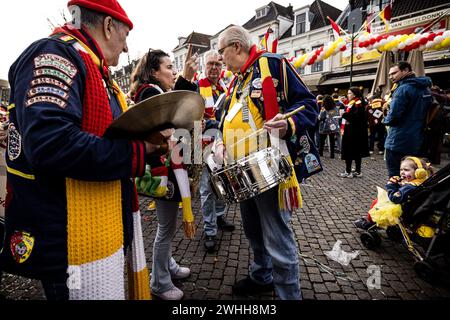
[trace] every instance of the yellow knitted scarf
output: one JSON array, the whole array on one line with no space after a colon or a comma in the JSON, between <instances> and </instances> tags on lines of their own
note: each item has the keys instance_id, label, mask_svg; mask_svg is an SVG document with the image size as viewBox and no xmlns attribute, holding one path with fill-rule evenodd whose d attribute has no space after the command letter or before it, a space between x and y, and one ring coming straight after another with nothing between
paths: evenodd
<instances>
[{"instance_id":1,"label":"yellow knitted scarf","mask_svg":"<svg viewBox=\"0 0 450 320\"><path fill-rule=\"evenodd\" d=\"M123 237L121 181L101 182L89 182L66 178L68 252L69 278L70 299L79 300L90 299L125 299L124 284L124 244ZM131 251L128 255L129 259L129 299L150 299L149 277L144 250L140 215L140 211L133 213L134 235ZM127 107L125 96L114 81L113 86L123 112ZM89 55L96 65L100 67L100 59L81 41L73 37Z\"/></svg>"}]
</instances>

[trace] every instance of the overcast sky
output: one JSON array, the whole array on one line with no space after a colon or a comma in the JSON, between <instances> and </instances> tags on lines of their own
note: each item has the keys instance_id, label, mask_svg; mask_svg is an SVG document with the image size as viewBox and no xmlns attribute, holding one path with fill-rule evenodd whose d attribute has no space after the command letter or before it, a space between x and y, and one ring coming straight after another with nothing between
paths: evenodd
<instances>
[{"instance_id":1,"label":"overcast sky","mask_svg":"<svg viewBox=\"0 0 450 320\"><path fill-rule=\"evenodd\" d=\"M119 0L134 24L134 28L131 32L128 41L131 59L139 57L150 48L160 48L171 54L172 49L176 47L179 36L187 36L193 31L213 35L232 23L241 25L255 15L255 9L268 4L271 0L218 0L174 0L163 1L145 0ZM2 0L0 12L0 29L2 33L1 40L0 79L7 79L9 67L26 47L34 41L48 35L51 30L47 17L55 24L63 22L62 11L69 17L66 8L68 0L18 0L6 1ZM291 3L295 9L312 3L314 0L277 0L276 3L287 6ZM343 11L349 0L324 0ZM128 59L123 55L120 63L125 63Z\"/></svg>"}]
</instances>

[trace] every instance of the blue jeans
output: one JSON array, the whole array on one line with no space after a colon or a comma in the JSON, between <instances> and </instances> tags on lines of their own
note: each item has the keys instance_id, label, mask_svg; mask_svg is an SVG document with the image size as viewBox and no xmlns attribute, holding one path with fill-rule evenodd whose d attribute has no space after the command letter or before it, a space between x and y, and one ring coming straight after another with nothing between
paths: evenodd
<instances>
[{"instance_id":1,"label":"blue jeans","mask_svg":"<svg viewBox=\"0 0 450 320\"><path fill-rule=\"evenodd\" d=\"M386 154L386 163L389 176L389 177L398 176L400 175L400 171L401 159L408 155L408 154L396 152L388 149L385 150Z\"/></svg>"},{"instance_id":2,"label":"blue jeans","mask_svg":"<svg viewBox=\"0 0 450 320\"><path fill-rule=\"evenodd\" d=\"M285 300L301 300L299 269L299 259L293 232L290 226L291 218L291 213L286 210L280 210L278 203L278 187L276 187L240 204L241 213L243 226L245 234L248 239L254 255L254 260L250 267L250 276L253 281L262 284L268 284L273 281L276 291L280 299Z\"/></svg>"},{"instance_id":3,"label":"blue jeans","mask_svg":"<svg viewBox=\"0 0 450 320\"><path fill-rule=\"evenodd\" d=\"M201 176L200 185L201 204L202 212L204 223L204 228L206 236L215 236L217 233L217 217L224 215L226 209L226 205L224 202L217 199L212 190L209 182L210 178L210 175L207 168L204 168Z\"/></svg>"},{"instance_id":4,"label":"blue jeans","mask_svg":"<svg viewBox=\"0 0 450 320\"><path fill-rule=\"evenodd\" d=\"M156 200L156 213L158 220L158 224L157 233L153 248L153 259L151 277L151 288L154 293L161 294L175 287L170 277L178 273L179 267L172 256L171 244L176 232L177 222L177 218L179 210L178 206L179 202L170 201Z\"/></svg>"}]
</instances>

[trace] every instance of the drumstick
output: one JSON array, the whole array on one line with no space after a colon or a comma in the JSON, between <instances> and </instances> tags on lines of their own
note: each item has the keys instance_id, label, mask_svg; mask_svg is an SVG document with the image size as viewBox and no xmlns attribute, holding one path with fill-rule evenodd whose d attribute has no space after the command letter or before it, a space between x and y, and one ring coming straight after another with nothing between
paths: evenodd
<instances>
[{"instance_id":1,"label":"drumstick","mask_svg":"<svg viewBox=\"0 0 450 320\"><path fill-rule=\"evenodd\" d=\"M260 129L256 131L244 138L231 145L231 147L233 147L238 144L256 135L260 135L261 134L266 133L267 130L263 128ZM285 120L292 117L294 115L305 109L305 106L303 105L298 108L288 113L282 115L282 118L279 120Z\"/></svg>"}]
</instances>

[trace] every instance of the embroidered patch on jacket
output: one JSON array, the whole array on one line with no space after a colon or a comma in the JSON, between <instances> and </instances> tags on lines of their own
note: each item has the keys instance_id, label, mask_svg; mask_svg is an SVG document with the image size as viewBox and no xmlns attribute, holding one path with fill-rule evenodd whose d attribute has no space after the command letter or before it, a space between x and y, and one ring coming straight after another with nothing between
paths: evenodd
<instances>
[{"instance_id":1,"label":"embroidered patch on jacket","mask_svg":"<svg viewBox=\"0 0 450 320\"><path fill-rule=\"evenodd\" d=\"M65 91L69 91L69 87L62 83L62 82L52 78L44 77L40 77L42 78L35 78L31 81L31 85L32 87L41 85L46 84L48 84L56 86L60 88Z\"/></svg>"},{"instance_id":2,"label":"embroidered patch on jacket","mask_svg":"<svg viewBox=\"0 0 450 320\"><path fill-rule=\"evenodd\" d=\"M299 142L300 148L300 152L299 150L298 154L305 153L309 153L310 151L310 145L307 136L305 135L306 136L301 136Z\"/></svg>"},{"instance_id":3,"label":"embroidered patch on jacket","mask_svg":"<svg viewBox=\"0 0 450 320\"><path fill-rule=\"evenodd\" d=\"M21 136L17 129L15 127L13 123L12 122L9 126L8 131L8 156L10 161L14 161L15 160L20 156L21 152Z\"/></svg>"},{"instance_id":4,"label":"embroidered patch on jacket","mask_svg":"<svg viewBox=\"0 0 450 320\"><path fill-rule=\"evenodd\" d=\"M307 154L305 158L305 162L308 173L312 173L321 169L320 163L319 162L316 156L312 154Z\"/></svg>"},{"instance_id":5,"label":"embroidered patch on jacket","mask_svg":"<svg viewBox=\"0 0 450 320\"><path fill-rule=\"evenodd\" d=\"M47 67L51 67L59 70L67 74L70 78L74 78L78 71L74 64L68 60L58 55L52 54L41 54L34 59L35 66L36 68Z\"/></svg>"},{"instance_id":6,"label":"embroidered patch on jacket","mask_svg":"<svg viewBox=\"0 0 450 320\"><path fill-rule=\"evenodd\" d=\"M10 247L12 255L17 263L21 264L25 262L30 256L32 252L35 242L34 238L29 233L16 231L12 236L10 242Z\"/></svg>"},{"instance_id":7,"label":"embroidered patch on jacket","mask_svg":"<svg viewBox=\"0 0 450 320\"><path fill-rule=\"evenodd\" d=\"M67 100L69 96L65 91L56 88L50 87L34 87L36 88L31 88L28 92L28 96L31 97L32 97L39 94L51 94L56 95L60 97L65 100Z\"/></svg>"},{"instance_id":8,"label":"embroidered patch on jacket","mask_svg":"<svg viewBox=\"0 0 450 320\"><path fill-rule=\"evenodd\" d=\"M59 107L64 109L67 105L68 104L64 101L58 98L50 96L38 96L27 100L25 105L28 107L34 104L39 103L49 103L58 105Z\"/></svg>"},{"instance_id":9,"label":"embroidered patch on jacket","mask_svg":"<svg viewBox=\"0 0 450 320\"><path fill-rule=\"evenodd\" d=\"M34 75L35 77L46 76L50 76L55 77L63 81L70 86L73 82L73 80L68 76L62 72L54 69L42 68L43 69L38 69L34 70Z\"/></svg>"}]
</instances>

